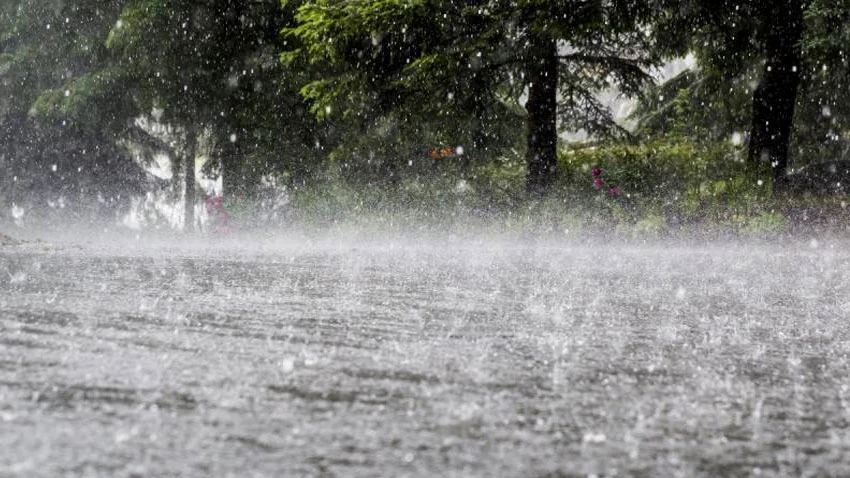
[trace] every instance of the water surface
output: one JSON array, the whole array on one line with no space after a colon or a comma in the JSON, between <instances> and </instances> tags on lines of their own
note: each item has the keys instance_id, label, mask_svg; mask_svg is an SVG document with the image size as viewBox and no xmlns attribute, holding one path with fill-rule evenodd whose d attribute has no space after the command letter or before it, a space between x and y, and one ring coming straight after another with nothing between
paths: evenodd
<instances>
[{"instance_id":1,"label":"water surface","mask_svg":"<svg viewBox=\"0 0 850 478\"><path fill-rule=\"evenodd\" d=\"M799 240L778 244L639 245L467 240L419 241L402 238L370 241L263 241L260 245L224 244L23 245L0 248L0 476L525 476L850 476L850 366L850 255L847 242Z\"/></svg>"}]
</instances>

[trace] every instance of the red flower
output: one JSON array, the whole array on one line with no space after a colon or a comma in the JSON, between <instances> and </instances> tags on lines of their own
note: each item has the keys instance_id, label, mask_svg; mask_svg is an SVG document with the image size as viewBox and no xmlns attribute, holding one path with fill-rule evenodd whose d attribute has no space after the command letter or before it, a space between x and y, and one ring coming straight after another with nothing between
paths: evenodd
<instances>
[{"instance_id":1,"label":"red flower","mask_svg":"<svg viewBox=\"0 0 850 478\"><path fill-rule=\"evenodd\" d=\"M603 171L599 168L598 167L594 167L592 170L592 177L595 178L599 178L602 174Z\"/></svg>"},{"instance_id":2,"label":"red flower","mask_svg":"<svg viewBox=\"0 0 850 478\"><path fill-rule=\"evenodd\" d=\"M618 197L622 194L622 190L619 187L615 186L611 188L608 191L611 197Z\"/></svg>"},{"instance_id":3,"label":"red flower","mask_svg":"<svg viewBox=\"0 0 850 478\"><path fill-rule=\"evenodd\" d=\"M593 187L596 189L602 189L604 186L604 182L601 178L597 178L593 180Z\"/></svg>"}]
</instances>

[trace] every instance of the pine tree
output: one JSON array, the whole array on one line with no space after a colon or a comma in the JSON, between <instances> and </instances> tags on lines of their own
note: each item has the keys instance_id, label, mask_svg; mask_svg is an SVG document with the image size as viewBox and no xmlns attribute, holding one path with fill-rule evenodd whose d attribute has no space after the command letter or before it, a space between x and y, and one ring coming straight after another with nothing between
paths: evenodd
<instances>
[{"instance_id":1,"label":"pine tree","mask_svg":"<svg viewBox=\"0 0 850 478\"><path fill-rule=\"evenodd\" d=\"M291 15L275 0L244 2L217 0L208 2L151 0L130 0L121 6L120 16L104 38L112 60L99 69L73 82L68 88L92 95L102 94L104 80L112 81L132 107L124 110L125 119L134 120L137 116L155 117L156 121L169 126L181 138L179 147L173 151L182 157L176 163L182 167L184 183L184 223L189 230L194 223L195 161L201 137L208 139L207 148L216 160L228 195L250 194L263 173L302 170L319 157L314 146L326 136L307 113L307 106L292 84L294 74L284 71L277 58L281 45L279 31ZM54 96L46 104L56 105L61 110L80 114L79 106Z\"/></svg>"},{"instance_id":2,"label":"pine tree","mask_svg":"<svg viewBox=\"0 0 850 478\"><path fill-rule=\"evenodd\" d=\"M782 192L790 162L791 146L795 143L803 150L818 149L823 137L815 139L817 130L824 130L822 112L839 114L836 95L842 77L848 72L841 32L846 30L848 6L846 1L784 0L778 2L690 0L686 2L661 2L664 13L654 27L663 34L659 46L670 55L694 52L699 63L699 71L692 74L693 82L680 91L693 97L692 92L702 87L701 102L707 104L709 110L730 107L724 121L735 130L748 120L748 160L754 167L766 166L772 169L775 192ZM748 98L746 111L741 111L740 95ZM671 102L684 99L682 95L671 94L666 96ZM831 122L839 123L837 115Z\"/></svg>"},{"instance_id":3,"label":"pine tree","mask_svg":"<svg viewBox=\"0 0 850 478\"><path fill-rule=\"evenodd\" d=\"M362 0L345 2L318 0L301 4L297 17L300 24L287 31L297 42L286 58L307 57L323 73L301 90L314 104L314 111L321 115L337 113L344 117L360 117L364 122L375 123L395 114L403 127L417 132L442 121L487 112L496 113L495 122L514 120L504 113L523 101L525 110L519 120L525 123L526 136L527 190L533 194L545 194L555 176L558 129L583 130L593 134L623 133L594 93L616 85L625 95L637 92L650 79L644 70L655 62L646 47L649 40L642 27L649 11L642 2L556 1L485 1L471 2L391 0Z\"/></svg>"},{"instance_id":4,"label":"pine tree","mask_svg":"<svg viewBox=\"0 0 850 478\"><path fill-rule=\"evenodd\" d=\"M103 67L110 59L103 40L113 25L124 2L118 0L63 2L44 0L3 2L0 8L0 80L4 93L0 99L0 196L5 201L35 212L91 217L86 211L109 216L115 209L128 206L129 195L141 192L145 176L120 144L121 133L128 127L123 111L127 104L110 78L102 77L97 87L98 95L85 100L64 85ZM47 106L45 95L63 98L64 102L85 105L77 116L65 116Z\"/></svg>"}]
</instances>

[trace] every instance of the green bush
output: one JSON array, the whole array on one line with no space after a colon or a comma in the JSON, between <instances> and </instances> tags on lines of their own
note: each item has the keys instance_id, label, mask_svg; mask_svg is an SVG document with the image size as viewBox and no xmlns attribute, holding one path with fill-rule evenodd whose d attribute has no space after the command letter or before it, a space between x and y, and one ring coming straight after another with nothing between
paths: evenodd
<instances>
[{"instance_id":1,"label":"green bush","mask_svg":"<svg viewBox=\"0 0 850 478\"><path fill-rule=\"evenodd\" d=\"M292 219L306 225L388 230L488 231L555 234L565 236L598 233L611 236L644 239L676 234L728 232L750 235L774 234L789 230L788 214L803 209L821 208L817 205L795 205L788 199L773 198L769 171L752 169L743 161L744 151L724 142L696 142L675 138L641 143L604 143L572 145L561 150L558 157L559 175L546 198L528 196L525 191L526 169L522 152L516 151L490 161L471 164L448 160L399 170L398 175L388 180L369 179L340 169L331 168L308 186L296 189L291 199ZM594 188L593 168L604 170L605 188ZM610 189L615 185L622 191L620 195L612 195Z\"/></svg>"},{"instance_id":2,"label":"green bush","mask_svg":"<svg viewBox=\"0 0 850 478\"><path fill-rule=\"evenodd\" d=\"M614 185L622 191L622 199L618 202L625 205L631 213L633 221L639 221L662 210L661 216L682 221L724 220L731 214L751 214L772 197L770 181L765 179L762 171L751 171L743 160L743 152L731 144L718 142L698 143L681 139L672 139L636 144L593 144L573 146L562 151L559 156L559 166L562 172L563 188L586 198L603 195ZM600 167L606 184L602 191L594 189L592 170Z\"/></svg>"}]
</instances>

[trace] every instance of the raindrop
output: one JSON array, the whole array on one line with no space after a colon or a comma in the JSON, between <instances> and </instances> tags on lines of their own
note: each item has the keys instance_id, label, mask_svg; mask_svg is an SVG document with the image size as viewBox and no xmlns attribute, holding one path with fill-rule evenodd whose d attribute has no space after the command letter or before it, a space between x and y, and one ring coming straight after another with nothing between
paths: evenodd
<instances>
[{"instance_id":1,"label":"raindrop","mask_svg":"<svg viewBox=\"0 0 850 478\"><path fill-rule=\"evenodd\" d=\"M292 357L287 357L280 361L280 368L284 373L288 373L292 372L295 368L295 359Z\"/></svg>"},{"instance_id":2,"label":"raindrop","mask_svg":"<svg viewBox=\"0 0 850 478\"><path fill-rule=\"evenodd\" d=\"M736 132L732 134L731 139L732 144L736 146L740 146L743 142L743 136L740 132Z\"/></svg>"},{"instance_id":3,"label":"raindrop","mask_svg":"<svg viewBox=\"0 0 850 478\"><path fill-rule=\"evenodd\" d=\"M26 282L27 278L27 277L26 273L20 271L10 274L9 273L10 283L14 284L18 284Z\"/></svg>"},{"instance_id":4,"label":"raindrop","mask_svg":"<svg viewBox=\"0 0 850 478\"><path fill-rule=\"evenodd\" d=\"M587 432L583 437L582 440L583 443L598 444L606 442L608 438L602 433Z\"/></svg>"}]
</instances>

